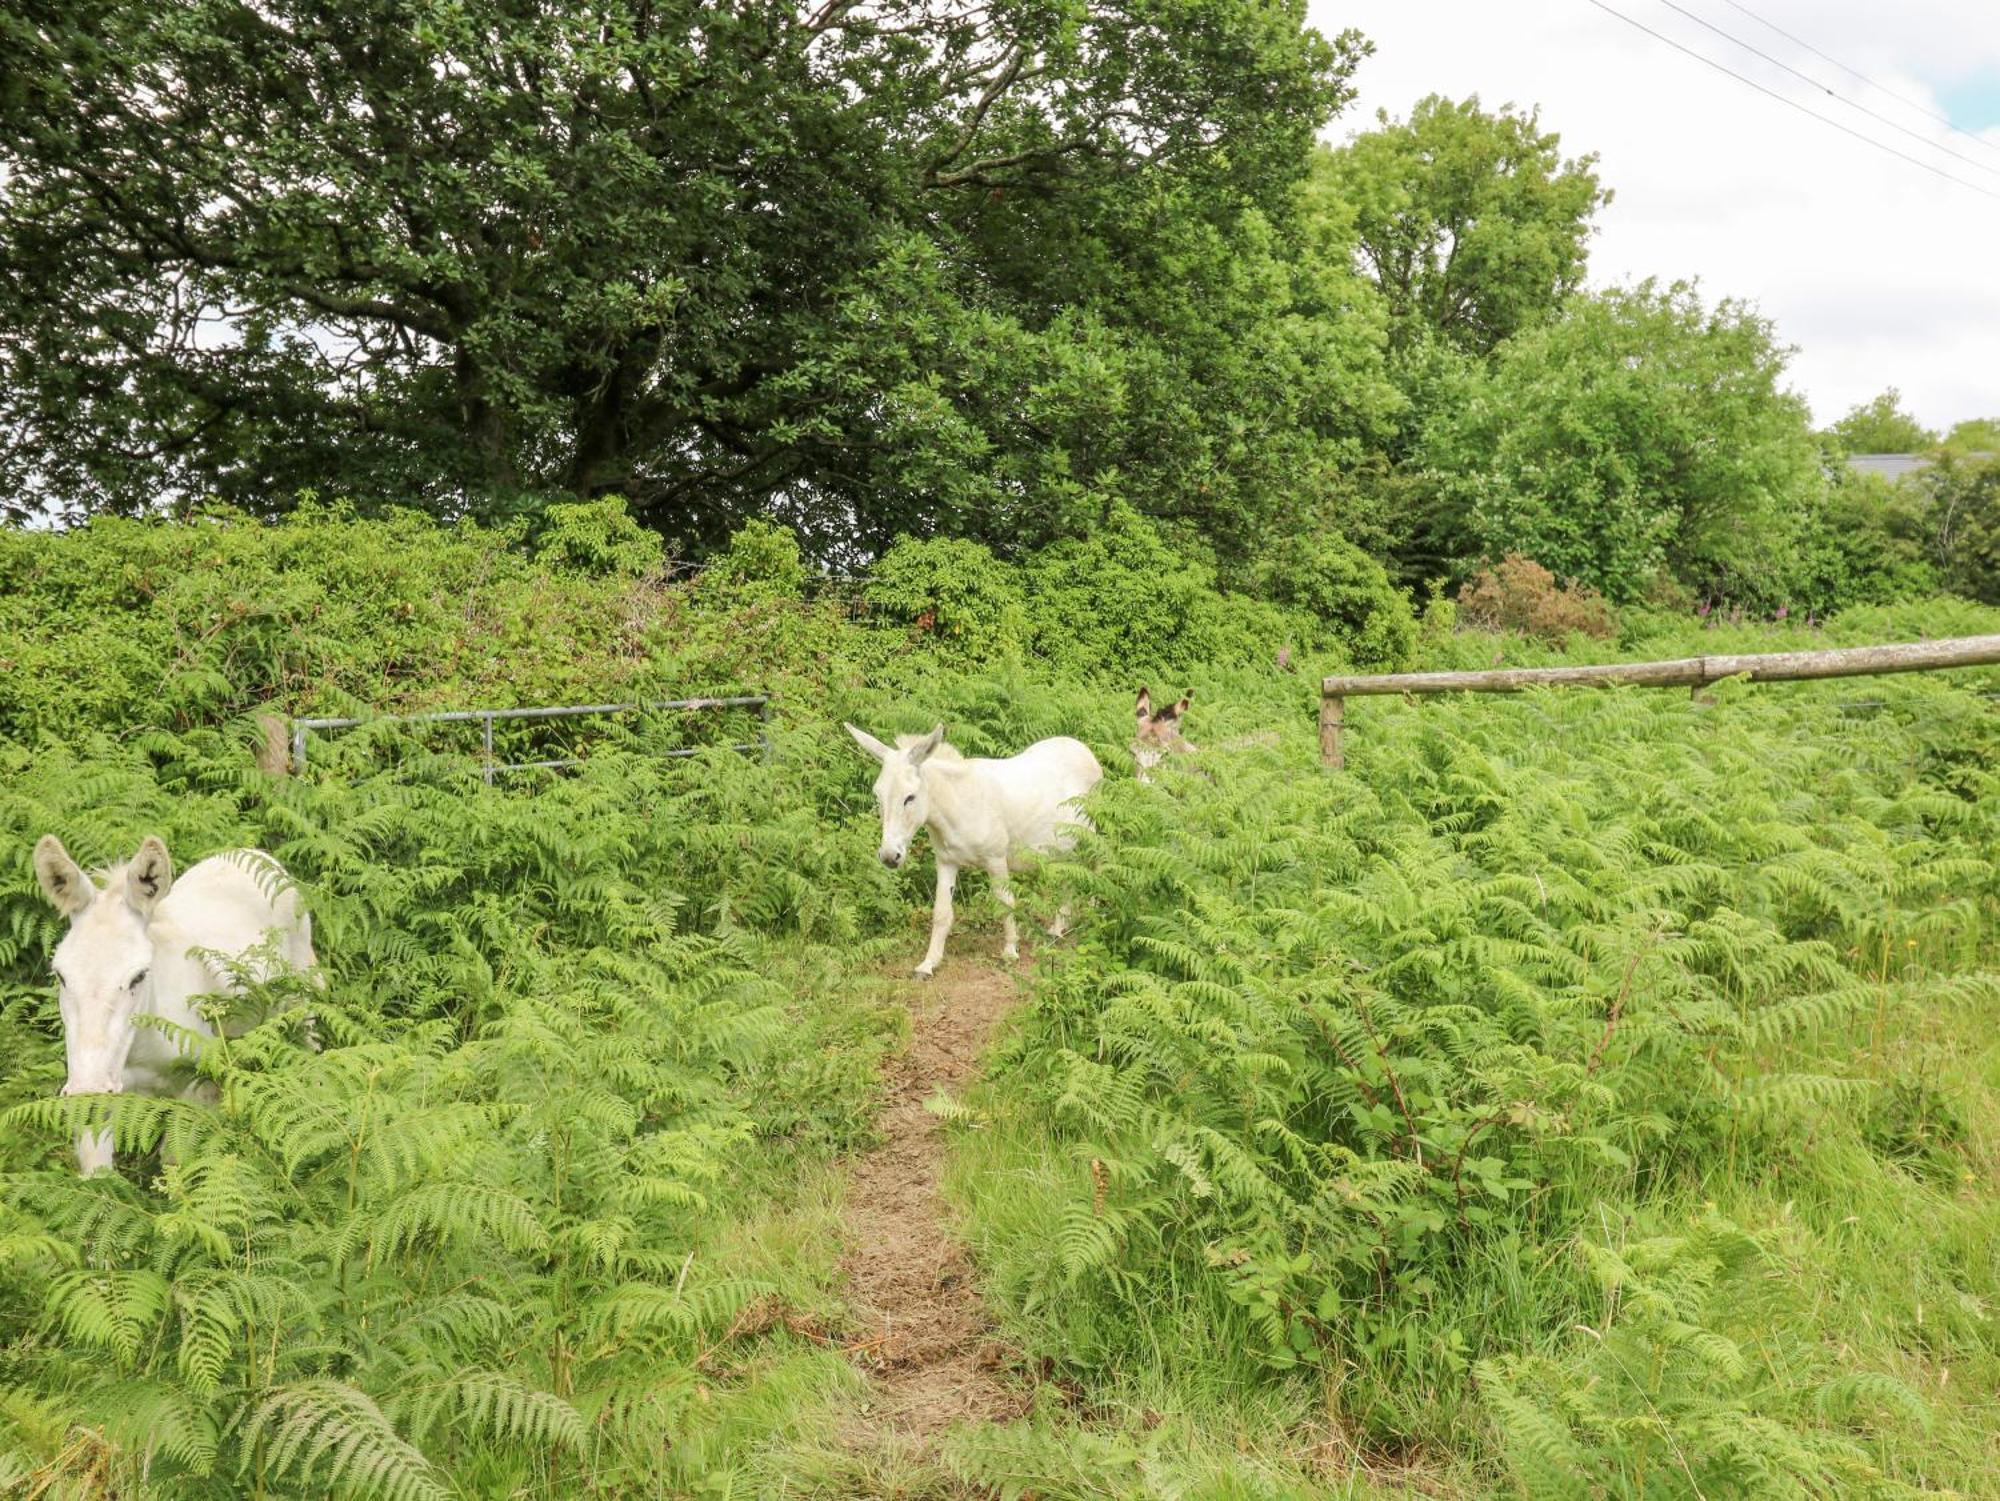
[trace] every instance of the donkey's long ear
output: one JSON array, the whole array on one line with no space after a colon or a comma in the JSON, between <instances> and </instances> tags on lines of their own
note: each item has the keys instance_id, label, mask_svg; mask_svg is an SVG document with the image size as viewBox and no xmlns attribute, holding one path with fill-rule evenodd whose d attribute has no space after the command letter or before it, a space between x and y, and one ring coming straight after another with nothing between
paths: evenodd
<instances>
[{"instance_id":1,"label":"donkey's long ear","mask_svg":"<svg viewBox=\"0 0 2000 1501\"><path fill-rule=\"evenodd\" d=\"M908 754L911 766L920 767L942 742L945 734L945 727L941 721L927 736L909 749Z\"/></svg>"},{"instance_id":2,"label":"donkey's long ear","mask_svg":"<svg viewBox=\"0 0 2000 1501\"><path fill-rule=\"evenodd\" d=\"M1190 688L1178 702L1170 707L1166 712L1176 719L1185 715L1191 704L1192 692Z\"/></svg>"},{"instance_id":3,"label":"donkey's long ear","mask_svg":"<svg viewBox=\"0 0 2000 1501\"><path fill-rule=\"evenodd\" d=\"M42 836L34 849L34 868L41 888L46 898L59 912L73 917L90 904L95 895L95 888L55 835Z\"/></svg>"},{"instance_id":4,"label":"donkey's long ear","mask_svg":"<svg viewBox=\"0 0 2000 1501\"><path fill-rule=\"evenodd\" d=\"M850 723L843 723L846 729L863 751L878 761L886 761L891 753L889 747L876 738Z\"/></svg>"},{"instance_id":5,"label":"donkey's long ear","mask_svg":"<svg viewBox=\"0 0 2000 1501\"><path fill-rule=\"evenodd\" d=\"M1151 714L1151 701L1148 687L1142 685L1138 692L1135 710L1137 717L1142 720L1150 718Z\"/></svg>"},{"instance_id":6,"label":"donkey's long ear","mask_svg":"<svg viewBox=\"0 0 2000 1501\"><path fill-rule=\"evenodd\" d=\"M149 916L171 889L174 876L172 862L165 843L156 836L148 836L142 843L127 869L126 892L128 904L142 916Z\"/></svg>"}]
</instances>

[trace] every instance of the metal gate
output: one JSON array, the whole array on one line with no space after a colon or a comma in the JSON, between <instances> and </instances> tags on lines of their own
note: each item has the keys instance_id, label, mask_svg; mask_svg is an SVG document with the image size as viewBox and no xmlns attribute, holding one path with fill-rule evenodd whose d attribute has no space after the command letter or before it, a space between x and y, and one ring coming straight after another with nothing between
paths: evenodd
<instances>
[{"instance_id":1,"label":"metal gate","mask_svg":"<svg viewBox=\"0 0 2000 1501\"><path fill-rule=\"evenodd\" d=\"M577 757L501 764L495 761L494 726L498 721L545 720L626 713L667 711L698 712L754 707L760 722L757 739L728 746L734 752L758 751L768 758L771 748L769 735L770 701L766 694L727 697L648 701L630 703L443 711L411 715L364 717L311 717L291 719L290 768L295 775L307 766L310 734L376 723L479 723L483 726L481 776L491 786L498 775L528 770L565 768L579 764ZM667 757L691 757L705 746L660 752Z\"/></svg>"}]
</instances>

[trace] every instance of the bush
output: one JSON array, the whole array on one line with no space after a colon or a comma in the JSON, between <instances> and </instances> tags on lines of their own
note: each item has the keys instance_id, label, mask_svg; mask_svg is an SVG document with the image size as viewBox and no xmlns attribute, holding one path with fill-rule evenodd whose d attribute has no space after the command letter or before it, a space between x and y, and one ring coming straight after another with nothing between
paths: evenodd
<instances>
[{"instance_id":1,"label":"bush","mask_svg":"<svg viewBox=\"0 0 2000 1501\"><path fill-rule=\"evenodd\" d=\"M2000 604L2000 457L1966 457L1947 448L1918 480L1929 500L1928 522L1932 548L1945 586L1963 597L1987 604Z\"/></svg>"},{"instance_id":2,"label":"bush","mask_svg":"<svg viewBox=\"0 0 2000 1501\"><path fill-rule=\"evenodd\" d=\"M1926 524L1924 499L1921 491L1843 468L1837 472L1822 503L1813 509L1803 526L1791 608L1820 616L1853 606L1927 597L1938 593L1938 577L1924 550Z\"/></svg>"},{"instance_id":3,"label":"bush","mask_svg":"<svg viewBox=\"0 0 2000 1501\"><path fill-rule=\"evenodd\" d=\"M789 527L762 519L752 519L733 533L726 549L711 561L702 575L703 592L712 597L737 602L800 599L804 589L806 570L796 536Z\"/></svg>"},{"instance_id":4,"label":"bush","mask_svg":"<svg viewBox=\"0 0 2000 1501\"><path fill-rule=\"evenodd\" d=\"M339 506L308 505L284 521L267 523L219 509L188 523L106 518L67 532L0 531L0 734L21 737L220 723L263 705L298 713L577 702L577 695L638 694L658 683L648 590L619 569L651 564L657 553L625 534L615 501L579 508L563 518L542 559L526 553L520 527L445 526L410 511L368 521Z\"/></svg>"},{"instance_id":5,"label":"bush","mask_svg":"<svg viewBox=\"0 0 2000 1501\"><path fill-rule=\"evenodd\" d=\"M864 595L871 609L913 632L929 635L952 654L981 661L1013 655L1023 646L1026 622L1022 595L1014 568L1000 562L983 543L948 537L921 539L904 535L887 550L869 574Z\"/></svg>"},{"instance_id":6,"label":"bush","mask_svg":"<svg viewBox=\"0 0 2000 1501\"><path fill-rule=\"evenodd\" d=\"M1254 573L1258 593L1264 598L1295 609L1321 624L1329 643L1343 650L1356 667L1392 670L1407 664L1416 643L1416 624L1407 595L1393 586L1382 564L1339 535L1323 532L1285 538L1268 548Z\"/></svg>"},{"instance_id":7,"label":"bush","mask_svg":"<svg viewBox=\"0 0 2000 1501\"><path fill-rule=\"evenodd\" d=\"M1271 661L1287 642L1321 634L1311 618L1258 600L1219 592L1212 568L1173 549L1154 524L1123 503L1114 502L1105 521L1088 538L1058 542L1031 557L1025 564L1032 648L1060 672L1086 675L1109 673L1138 678L1165 673L1184 675L1197 666L1228 666Z\"/></svg>"},{"instance_id":8,"label":"bush","mask_svg":"<svg viewBox=\"0 0 2000 1501\"><path fill-rule=\"evenodd\" d=\"M534 539L536 556L558 568L581 574L635 578L659 572L664 562L663 540L631 517L622 498L606 497L589 501L551 504L544 512Z\"/></svg>"},{"instance_id":9,"label":"bush","mask_svg":"<svg viewBox=\"0 0 2000 1501\"><path fill-rule=\"evenodd\" d=\"M1459 618L1473 628L1515 632L1559 644L1575 633L1603 639L1617 634L1617 617L1598 591L1575 580L1560 585L1550 571L1528 558L1515 554L1504 558L1498 565L1478 571L1462 587L1458 596Z\"/></svg>"}]
</instances>

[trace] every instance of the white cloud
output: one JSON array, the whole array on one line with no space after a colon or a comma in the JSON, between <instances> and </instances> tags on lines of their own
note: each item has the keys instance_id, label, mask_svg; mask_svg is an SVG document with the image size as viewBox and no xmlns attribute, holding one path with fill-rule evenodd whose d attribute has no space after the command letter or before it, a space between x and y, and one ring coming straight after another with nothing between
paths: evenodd
<instances>
[{"instance_id":1,"label":"white cloud","mask_svg":"<svg viewBox=\"0 0 2000 1501\"><path fill-rule=\"evenodd\" d=\"M1932 427L2000 413L2000 202L1926 172L1765 97L1581 0L1309 0L1310 20L1327 33L1355 26L1377 45L1357 76L1361 96L1329 133L1336 140L1372 124L1377 108L1401 117L1428 92L1540 108L1543 126L1561 133L1566 154L1598 153L1600 178L1616 192L1592 248L1592 283L1602 285L1647 276L1699 279L1707 298L1743 298L1775 321L1781 339L1798 347L1791 377L1822 423L1894 384L1912 411ZM1991 0L1907 0L1893 8L1861 0L1743 0L1749 9L1902 95L1941 113L1938 90L2000 73L2000 11ZM1722 0L1674 0L1677 4L1988 170L1957 161L1808 87L1654 0L1605 0L1613 8L1850 127L2000 195L2000 127L1973 142L1827 65Z\"/></svg>"}]
</instances>

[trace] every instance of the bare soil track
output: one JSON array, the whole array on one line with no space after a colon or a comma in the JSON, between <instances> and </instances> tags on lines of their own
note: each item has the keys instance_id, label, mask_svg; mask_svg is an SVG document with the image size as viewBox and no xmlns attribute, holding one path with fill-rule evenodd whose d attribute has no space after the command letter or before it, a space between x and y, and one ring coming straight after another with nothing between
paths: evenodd
<instances>
[{"instance_id":1,"label":"bare soil track","mask_svg":"<svg viewBox=\"0 0 2000 1501\"><path fill-rule=\"evenodd\" d=\"M909 1050L894 1064L879 1125L883 1142L851 1164L845 1203L850 1250L844 1261L856 1330L851 1350L877 1381L866 1425L877 1435L923 1440L960 1421L1006 1421L1026 1410L1027 1392L1001 1375L1012 1354L993 1337L965 1248L955 1236L939 1184L946 1151L943 1123L923 1107L939 1089L955 1094L971 1078L980 1052L1018 995L1014 975L984 962L948 960L931 982L907 987L913 1033Z\"/></svg>"}]
</instances>

